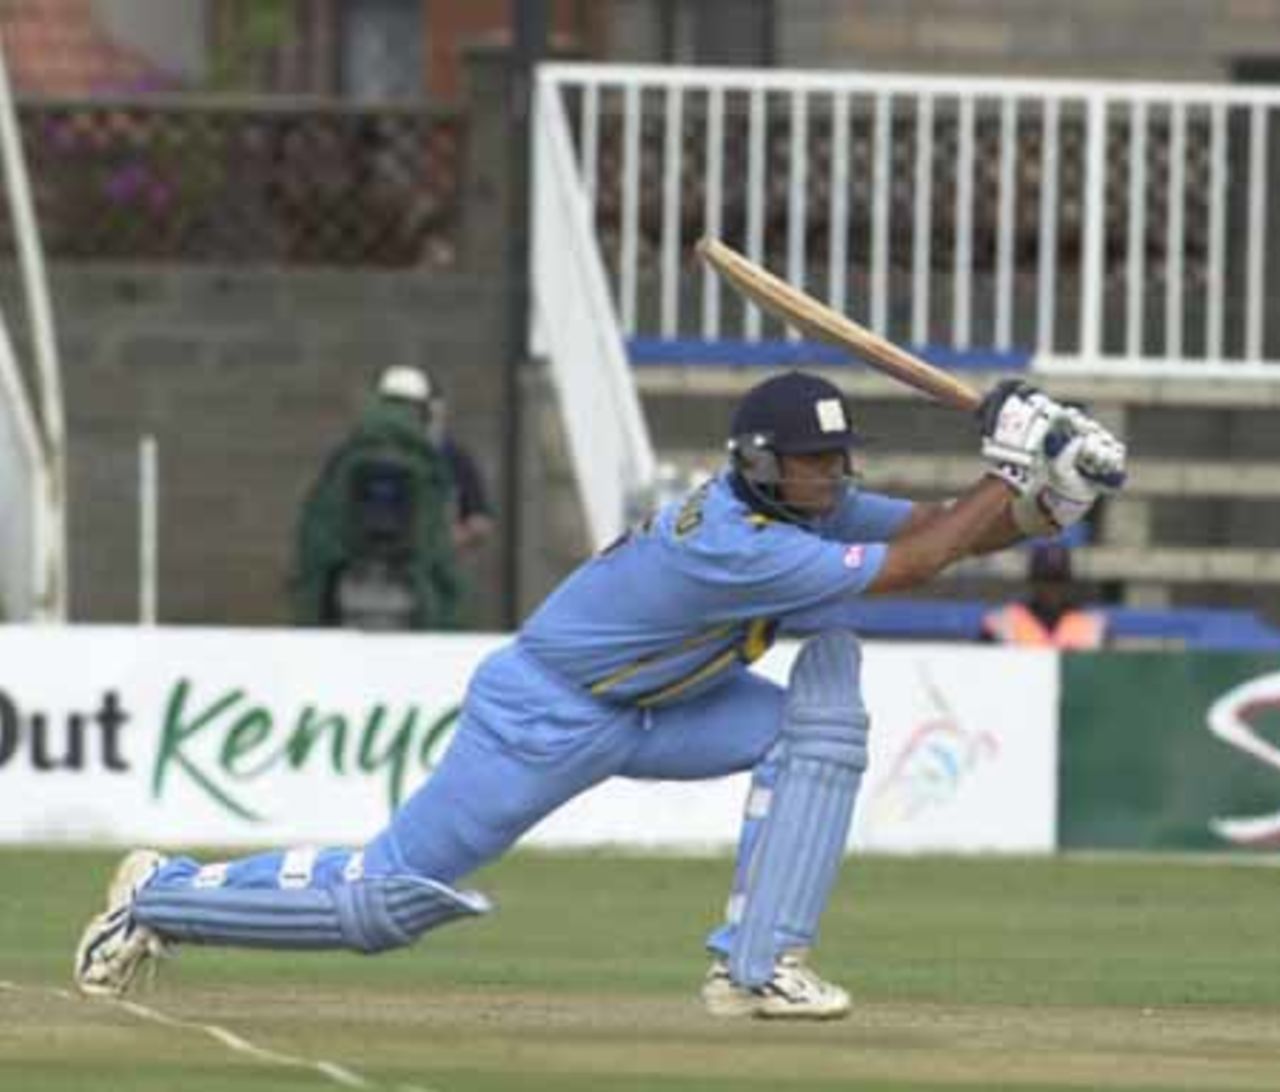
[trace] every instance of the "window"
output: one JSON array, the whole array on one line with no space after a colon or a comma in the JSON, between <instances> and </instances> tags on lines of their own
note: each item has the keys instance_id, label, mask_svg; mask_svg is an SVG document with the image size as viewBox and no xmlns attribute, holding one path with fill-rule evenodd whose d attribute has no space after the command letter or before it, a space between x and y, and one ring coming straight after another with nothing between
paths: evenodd
<instances>
[{"instance_id":1,"label":"window","mask_svg":"<svg viewBox=\"0 0 1280 1092\"><path fill-rule=\"evenodd\" d=\"M361 103L422 98L426 84L424 38L425 31L422 0L345 0L340 6L340 77L342 94Z\"/></svg>"}]
</instances>

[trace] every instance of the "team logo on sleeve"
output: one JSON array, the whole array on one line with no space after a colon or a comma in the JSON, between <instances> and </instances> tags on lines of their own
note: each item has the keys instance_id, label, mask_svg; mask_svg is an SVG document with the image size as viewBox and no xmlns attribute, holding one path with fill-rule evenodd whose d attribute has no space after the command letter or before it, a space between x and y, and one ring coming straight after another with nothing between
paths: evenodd
<instances>
[{"instance_id":1,"label":"team logo on sleeve","mask_svg":"<svg viewBox=\"0 0 1280 1092\"><path fill-rule=\"evenodd\" d=\"M865 551L863 545L859 544L849 545L843 555L843 562L844 566L851 569L855 569L860 567L864 561Z\"/></svg>"}]
</instances>

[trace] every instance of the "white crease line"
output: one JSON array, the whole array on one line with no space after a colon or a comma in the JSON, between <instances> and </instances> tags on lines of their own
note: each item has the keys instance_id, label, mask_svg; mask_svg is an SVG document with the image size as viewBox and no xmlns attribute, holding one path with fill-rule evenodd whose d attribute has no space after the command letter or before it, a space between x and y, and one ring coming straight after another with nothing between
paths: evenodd
<instances>
[{"instance_id":1,"label":"white crease line","mask_svg":"<svg viewBox=\"0 0 1280 1092\"><path fill-rule=\"evenodd\" d=\"M220 1026L183 1020L133 1001L120 1000L110 1002L140 1018L169 1027L198 1031L210 1036L231 1050L268 1063L296 1068L313 1069L343 1087L361 1089L374 1089L380 1087L360 1074L338 1064L324 1060L311 1060L263 1048ZM22 986L9 981L0 981L0 989L12 992L43 992L65 999L78 1000L77 996L64 989ZM401 1087L400 1092L437 1092L429 1087L407 1085Z\"/></svg>"},{"instance_id":2,"label":"white crease line","mask_svg":"<svg viewBox=\"0 0 1280 1092\"><path fill-rule=\"evenodd\" d=\"M235 1052L244 1054L262 1061L287 1066L317 1069L336 1079L340 1079L322 1068L329 1063L316 1062L260 1047L229 1030L217 1025L186 1021L168 1015L136 1002L121 1000L113 1003L141 1018L166 1026L203 1032ZM354 1087L368 1087L368 1082L358 1076L335 1067L352 1080L342 1082Z\"/></svg>"}]
</instances>

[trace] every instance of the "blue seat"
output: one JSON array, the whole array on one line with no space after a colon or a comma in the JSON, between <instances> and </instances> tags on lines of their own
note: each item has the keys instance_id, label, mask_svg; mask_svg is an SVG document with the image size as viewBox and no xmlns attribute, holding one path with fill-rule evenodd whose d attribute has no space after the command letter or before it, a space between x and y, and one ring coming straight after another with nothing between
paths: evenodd
<instances>
[{"instance_id":1,"label":"blue seat","mask_svg":"<svg viewBox=\"0 0 1280 1092\"><path fill-rule=\"evenodd\" d=\"M1102 607L1112 638L1175 641L1192 650L1280 650L1280 630L1249 610L1208 608L1148 608ZM980 600L950 600L871 598L852 605L854 627L866 637L971 641L982 637L982 619L996 605Z\"/></svg>"},{"instance_id":2,"label":"blue seat","mask_svg":"<svg viewBox=\"0 0 1280 1092\"><path fill-rule=\"evenodd\" d=\"M1209 650L1242 650L1259 651L1280 649L1280 630L1269 624L1255 612L1241 609L1203 608L1166 608L1160 609L1115 607L1106 609L1112 633L1117 638L1147 638L1184 641L1186 648Z\"/></svg>"},{"instance_id":3,"label":"blue seat","mask_svg":"<svg viewBox=\"0 0 1280 1092\"><path fill-rule=\"evenodd\" d=\"M831 365L858 365L857 359L847 352L819 342L775 340L748 341L732 339L705 340L694 338L631 337L626 344L630 361L634 366L657 365L714 365L736 367L759 367ZM927 362L949 370L1023 371L1029 369L1033 351L1019 349L1004 351L988 348L960 350L947 346L925 345L911 347L911 351Z\"/></svg>"}]
</instances>

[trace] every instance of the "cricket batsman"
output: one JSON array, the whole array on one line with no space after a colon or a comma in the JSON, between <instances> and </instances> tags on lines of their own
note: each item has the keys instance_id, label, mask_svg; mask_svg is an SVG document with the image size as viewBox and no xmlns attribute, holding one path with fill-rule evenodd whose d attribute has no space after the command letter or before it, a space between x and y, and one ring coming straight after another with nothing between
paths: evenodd
<instances>
[{"instance_id":1,"label":"cricket batsman","mask_svg":"<svg viewBox=\"0 0 1280 1092\"><path fill-rule=\"evenodd\" d=\"M862 696L860 648L848 618L855 597L917 588L957 560L1060 529L1082 518L1099 494L1120 489L1125 479L1125 447L1092 419L1015 380L996 385L978 411L985 471L967 491L948 503L918 503L856 489L850 453L858 441L845 396L822 377L791 370L760 382L741 399L729 427L729 465L716 478L665 507L570 575L470 680L455 736L439 766L368 845L292 849L206 864L141 849L126 855L110 884L106 908L87 925L75 956L74 979L84 994L119 996L146 962L174 944L196 943L296 949L344 948L370 953L401 947L449 921L490 912L487 898L457 885L554 809L607 777L694 780L752 771L727 918L706 938L712 961L701 990L706 1008L717 1017L840 1018L851 1008L847 990L822 978L807 961L840 864L867 759L869 720ZM785 689L748 668L782 632L805 639Z\"/></svg>"}]
</instances>

